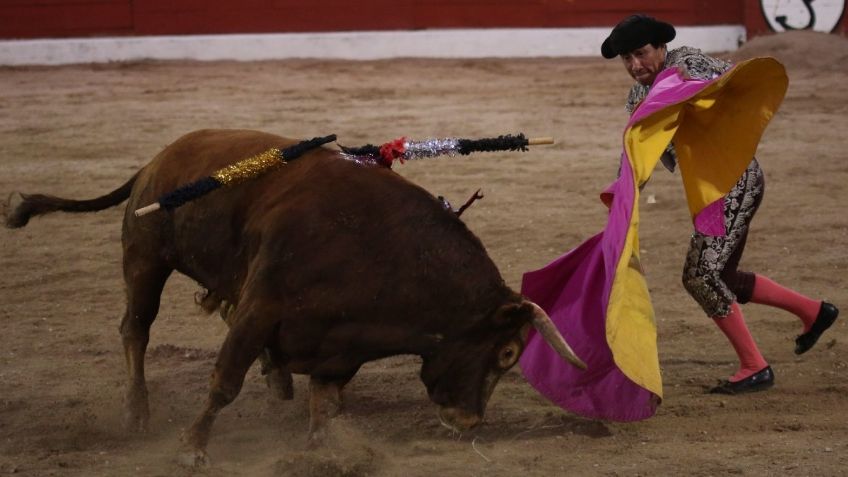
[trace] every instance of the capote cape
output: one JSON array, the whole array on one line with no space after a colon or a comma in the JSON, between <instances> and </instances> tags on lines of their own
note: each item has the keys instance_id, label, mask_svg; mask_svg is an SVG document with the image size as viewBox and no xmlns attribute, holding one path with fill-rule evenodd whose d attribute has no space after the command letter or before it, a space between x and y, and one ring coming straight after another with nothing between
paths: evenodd
<instances>
[{"instance_id":1,"label":"capote cape","mask_svg":"<svg viewBox=\"0 0 848 477\"><path fill-rule=\"evenodd\" d=\"M620 176L600 196L610 213L604 230L539 270L523 275L522 293L545 309L578 356L588 364L585 372L567 364L532 331L519 365L529 382L545 396L568 411L587 417L620 421L641 420L652 416L663 397L659 364L654 313L639 256L639 185L646 183L669 142L674 141L688 205L696 229L709 235L724 235L723 200L750 163L762 135L785 95L788 83L784 67L773 58L758 58L739 63L716 79L708 81L683 79L673 67L660 73L647 95L631 116L624 131Z\"/></svg>"}]
</instances>

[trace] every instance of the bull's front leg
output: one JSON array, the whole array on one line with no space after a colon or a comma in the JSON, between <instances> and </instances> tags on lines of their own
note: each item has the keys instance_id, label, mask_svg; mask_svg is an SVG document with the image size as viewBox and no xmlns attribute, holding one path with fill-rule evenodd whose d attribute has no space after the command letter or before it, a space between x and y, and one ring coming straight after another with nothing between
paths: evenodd
<instances>
[{"instance_id":1,"label":"bull's front leg","mask_svg":"<svg viewBox=\"0 0 848 477\"><path fill-rule=\"evenodd\" d=\"M258 316L250 316L249 307L239 307L235 317L220 351L212 377L209 394L203 410L183 436L183 441L187 448L180 458L180 462L191 467L204 466L208 464L208 456L206 450L212 427L219 411L233 401L240 392L247 371L263 350L268 331L273 327L273 323L263 322Z\"/></svg>"},{"instance_id":2,"label":"bull's front leg","mask_svg":"<svg viewBox=\"0 0 848 477\"><path fill-rule=\"evenodd\" d=\"M280 363L278 358L267 348L259 356L261 367L261 373L265 377L266 383L272 393L277 399L284 400L292 400L294 396L293 381L291 373L286 366ZM205 309L211 309L218 307L221 318L229 325L237 307L236 302L226 301L221 299L211 292L198 298L198 303Z\"/></svg>"},{"instance_id":3,"label":"bull's front leg","mask_svg":"<svg viewBox=\"0 0 848 477\"><path fill-rule=\"evenodd\" d=\"M329 420L338 415L342 407L342 389L352 376L341 379L326 379L314 376L310 377L309 390L310 394L309 401L310 420L309 424L308 447L313 448L323 445L326 441L328 436L327 431Z\"/></svg>"},{"instance_id":4,"label":"bull's front leg","mask_svg":"<svg viewBox=\"0 0 848 477\"><path fill-rule=\"evenodd\" d=\"M271 352L266 348L260 356L261 372L265 377L266 383L269 388L275 397L281 400L292 400L294 396L293 381L292 375L288 368L275 359Z\"/></svg>"}]
</instances>

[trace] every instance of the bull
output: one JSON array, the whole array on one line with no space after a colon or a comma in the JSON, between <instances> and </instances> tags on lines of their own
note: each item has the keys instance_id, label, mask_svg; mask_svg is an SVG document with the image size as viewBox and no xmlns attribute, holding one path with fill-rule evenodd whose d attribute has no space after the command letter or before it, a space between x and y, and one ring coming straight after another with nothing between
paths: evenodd
<instances>
[{"instance_id":1,"label":"bull","mask_svg":"<svg viewBox=\"0 0 848 477\"><path fill-rule=\"evenodd\" d=\"M364 363L393 355L412 354L422 357L420 376L443 424L458 431L480 424L489 399L500 377L518 361L532 327L570 363L584 367L542 309L508 287L480 241L463 222L429 193L385 167L365 166L343 159L338 151L323 147L245 184L220 190L178 208L138 217L132 212L180 186L206 176L238 159L294 144L292 140L265 133L246 130L200 130L178 138L118 189L92 200L69 200L46 195L20 195L17 206L6 208L6 225L21 228L33 217L55 211L78 212L98 211L127 201L122 233L123 267L127 301L120 329L127 366L126 423L131 430L145 430L150 416L144 370L144 357L166 279L174 270L189 276L209 291L202 304L208 310L226 305L229 329L218 354L205 406L183 438L192 462L202 464L215 416L238 395L249 367L259 358L269 368L282 396L291 397L291 373L309 374L309 440L320 442L328 420L339 412L342 389Z\"/></svg>"}]
</instances>

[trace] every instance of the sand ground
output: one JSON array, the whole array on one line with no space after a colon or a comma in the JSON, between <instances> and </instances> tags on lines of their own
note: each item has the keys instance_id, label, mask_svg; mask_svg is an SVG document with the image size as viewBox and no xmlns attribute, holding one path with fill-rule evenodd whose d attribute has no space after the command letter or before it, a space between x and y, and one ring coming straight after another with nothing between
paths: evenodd
<instances>
[{"instance_id":1,"label":"sand ground","mask_svg":"<svg viewBox=\"0 0 848 477\"><path fill-rule=\"evenodd\" d=\"M704 389L735 372L735 355L722 336L684 291L679 278L691 228L679 176L658 169L643 196L654 195L657 203L642 203L641 247L657 317L665 400L655 417L638 423L595 422L565 412L538 395L514 368L494 392L484 426L458 436L441 427L418 376L419 358L402 356L367 364L347 388L345 412L332 423L334 438L324 450L306 450L307 380L297 375L294 401L273 400L256 368L251 371L239 398L221 413L210 444L211 468L187 470L175 462L180 434L200 410L225 326L216 316L204 316L193 303L197 285L180 275L170 279L151 338L147 366L152 412L150 432L130 435L121 426L125 373L118 327L124 304L120 251L121 207L86 215L59 214L37 219L24 229L0 231L0 475L143 476L204 475L282 476L655 475L844 475L848 466L848 321L841 319L814 350L798 358L791 350L801 324L787 312L756 305L744 306L751 330L777 374L776 387L764 393L735 397L707 395ZM521 153L498 153L407 163L394 170L457 205L480 187L486 196L462 216L484 243L509 284L518 289L522 272L540 267L604 227L605 213L597 195L615 176L629 80L619 62L596 59L551 58L506 60L289 61L244 63L165 62L0 69L0 195L17 190L88 199L114 189L176 137L199 128L253 128L296 138L336 133L344 145L379 143L398 137L482 137L515 132L556 138L556 144ZM801 33L754 40L732 56L775 55L787 65L792 86L757 152L766 173L767 193L752 228L742 267L848 309L848 166L845 162L848 98L845 85L848 42L843 38Z\"/></svg>"}]
</instances>

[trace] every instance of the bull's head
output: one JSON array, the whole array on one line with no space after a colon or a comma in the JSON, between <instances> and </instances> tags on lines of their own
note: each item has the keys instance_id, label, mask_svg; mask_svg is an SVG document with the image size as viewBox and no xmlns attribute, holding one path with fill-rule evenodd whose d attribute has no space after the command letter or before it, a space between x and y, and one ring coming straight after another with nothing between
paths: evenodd
<instances>
[{"instance_id":1,"label":"bull's head","mask_svg":"<svg viewBox=\"0 0 848 477\"><path fill-rule=\"evenodd\" d=\"M475 326L467 329L457 336L447 336L433 352L425 355L421 371L421 377L433 402L440 406L439 416L442 424L456 431L464 431L481 423L489 399L500 377L517 362L525 347L530 327L534 327L540 334L565 360L582 369L587 367L574 353L557 330L548 315L537 305L528 301L500 306L492 315Z\"/></svg>"}]
</instances>

